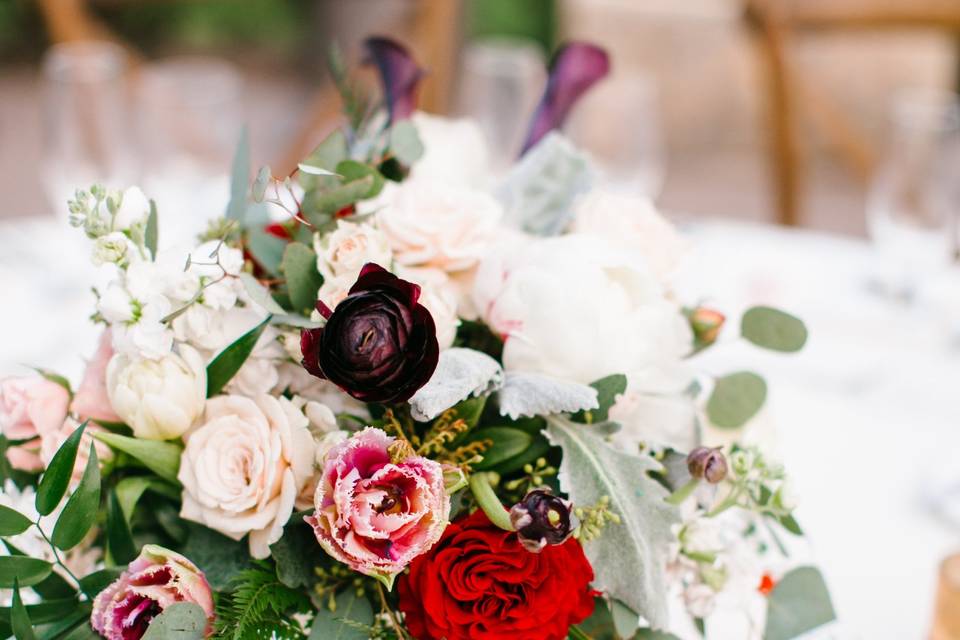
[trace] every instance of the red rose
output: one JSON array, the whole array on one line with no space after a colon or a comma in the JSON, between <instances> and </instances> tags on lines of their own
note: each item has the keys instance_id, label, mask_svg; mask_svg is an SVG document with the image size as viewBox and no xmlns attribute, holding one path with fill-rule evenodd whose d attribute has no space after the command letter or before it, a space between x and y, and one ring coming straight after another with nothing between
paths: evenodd
<instances>
[{"instance_id":1,"label":"red rose","mask_svg":"<svg viewBox=\"0 0 960 640\"><path fill-rule=\"evenodd\" d=\"M565 640L569 627L589 617L593 610L595 592L589 587L594 575L578 541L572 538L561 544L544 548L541 553L531 553L522 546L514 532L508 532L494 526L480 509L472 514L448 525L439 542L426 554L420 556L411 563L409 574L402 576L399 586L399 609L405 613L406 625L412 635L421 640Z\"/></svg>"}]
</instances>

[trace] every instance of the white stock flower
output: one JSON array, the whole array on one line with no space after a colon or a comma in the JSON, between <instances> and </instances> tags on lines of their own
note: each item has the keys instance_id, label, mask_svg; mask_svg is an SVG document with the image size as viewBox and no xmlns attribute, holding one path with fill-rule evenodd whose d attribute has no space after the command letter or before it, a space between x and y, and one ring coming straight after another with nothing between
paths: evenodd
<instances>
[{"instance_id":1,"label":"white stock flower","mask_svg":"<svg viewBox=\"0 0 960 640\"><path fill-rule=\"evenodd\" d=\"M279 540L300 492L313 476L315 445L308 429L308 420L287 398L262 395L251 398L228 395L208 399L201 424L186 435L186 447L182 455L178 478L184 487L181 517L198 522L236 540L248 534L251 556L260 559L270 556L269 545Z\"/></svg>"},{"instance_id":2,"label":"white stock flower","mask_svg":"<svg viewBox=\"0 0 960 640\"><path fill-rule=\"evenodd\" d=\"M148 199L141 189L136 186L132 186L123 191L120 204L113 218L113 228L117 230L124 230L129 229L135 225L146 221L150 211L150 204Z\"/></svg>"},{"instance_id":3,"label":"white stock flower","mask_svg":"<svg viewBox=\"0 0 960 640\"><path fill-rule=\"evenodd\" d=\"M113 324L111 332L114 350L134 358L142 358L154 360L162 358L171 352L173 344L173 332L162 320L170 311L169 301L161 296L156 296L143 303L136 301L134 318L125 323Z\"/></svg>"},{"instance_id":4,"label":"white stock flower","mask_svg":"<svg viewBox=\"0 0 960 640\"><path fill-rule=\"evenodd\" d=\"M107 367L107 390L112 405L117 414L130 426L136 437L154 440L166 440L180 437L190 428L203 411L207 384L205 365L200 355L189 346L181 345L179 354L171 352L156 360L134 359L123 353L116 353Z\"/></svg>"},{"instance_id":5,"label":"white stock flower","mask_svg":"<svg viewBox=\"0 0 960 640\"><path fill-rule=\"evenodd\" d=\"M131 322L139 311L139 303L135 302L120 281L112 281L100 295L97 304L97 309L107 322L112 324Z\"/></svg>"},{"instance_id":6,"label":"white stock flower","mask_svg":"<svg viewBox=\"0 0 960 640\"><path fill-rule=\"evenodd\" d=\"M274 394L288 393L295 396L299 396L303 399L316 402L326 406L335 414L345 413L356 416L365 420L369 419L370 415L366 404L353 398L327 380L322 380L311 375L297 362L284 362L278 366L279 379L273 390Z\"/></svg>"},{"instance_id":7,"label":"white stock flower","mask_svg":"<svg viewBox=\"0 0 960 640\"><path fill-rule=\"evenodd\" d=\"M335 229L331 232L323 235L317 234L314 239L314 246L317 256L317 268L325 280L340 277L348 276L355 280L364 264L373 262L389 270L392 259L392 253L386 236L370 223L354 223L343 220L339 220Z\"/></svg>"},{"instance_id":8,"label":"white stock flower","mask_svg":"<svg viewBox=\"0 0 960 640\"><path fill-rule=\"evenodd\" d=\"M122 233L116 231L95 239L92 260L97 267L106 264L116 264L122 267L126 263L138 257L136 245Z\"/></svg>"},{"instance_id":9,"label":"white stock flower","mask_svg":"<svg viewBox=\"0 0 960 640\"><path fill-rule=\"evenodd\" d=\"M488 148L482 130L475 121L468 119L453 119L417 111L412 118L424 148L424 153L411 169L411 178L486 189L491 178Z\"/></svg>"},{"instance_id":10,"label":"white stock flower","mask_svg":"<svg viewBox=\"0 0 960 640\"><path fill-rule=\"evenodd\" d=\"M496 238L503 211L499 202L487 192L425 179L409 179L399 184L390 183L376 201L378 226L388 239L397 263L411 267L431 267L453 272L469 269L478 263Z\"/></svg>"}]
</instances>

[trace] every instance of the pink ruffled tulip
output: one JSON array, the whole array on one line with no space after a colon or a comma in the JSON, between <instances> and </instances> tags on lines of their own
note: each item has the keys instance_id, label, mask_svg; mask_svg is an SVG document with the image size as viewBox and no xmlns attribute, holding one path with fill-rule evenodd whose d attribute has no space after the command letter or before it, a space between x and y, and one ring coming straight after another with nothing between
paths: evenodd
<instances>
[{"instance_id":1,"label":"pink ruffled tulip","mask_svg":"<svg viewBox=\"0 0 960 640\"><path fill-rule=\"evenodd\" d=\"M157 545L145 545L138 558L133 561L117 580L95 597L91 619L91 627L108 640L138 640L144 635L152 620L167 607L177 602L187 602L199 605L208 616L207 636L211 632L214 615L214 607L211 589L203 573L191 562L181 555Z\"/></svg>"},{"instance_id":2,"label":"pink ruffled tulip","mask_svg":"<svg viewBox=\"0 0 960 640\"><path fill-rule=\"evenodd\" d=\"M325 459L323 473L315 495L315 515L305 518L312 526L319 542L328 553L354 570L375 577L391 588L395 576L416 557L428 551L440 537L448 522L450 502L444 486L443 470L439 463L419 456L411 456L393 463L388 448L394 439L378 428L368 427L330 449Z\"/></svg>"},{"instance_id":3,"label":"pink ruffled tulip","mask_svg":"<svg viewBox=\"0 0 960 640\"><path fill-rule=\"evenodd\" d=\"M0 432L10 440L26 442L7 449L7 457L13 467L30 472L42 470L44 466L39 454L41 436L56 432L64 424L70 399L68 391L58 384L39 376L10 378L0 381Z\"/></svg>"},{"instance_id":4,"label":"pink ruffled tulip","mask_svg":"<svg viewBox=\"0 0 960 640\"><path fill-rule=\"evenodd\" d=\"M71 410L80 417L102 422L119 423L124 422L114 411L108 396L106 385L106 372L107 366L114 353L112 346L111 335L109 329L101 334L96 352L88 363L81 382L70 406Z\"/></svg>"}]
</instances>

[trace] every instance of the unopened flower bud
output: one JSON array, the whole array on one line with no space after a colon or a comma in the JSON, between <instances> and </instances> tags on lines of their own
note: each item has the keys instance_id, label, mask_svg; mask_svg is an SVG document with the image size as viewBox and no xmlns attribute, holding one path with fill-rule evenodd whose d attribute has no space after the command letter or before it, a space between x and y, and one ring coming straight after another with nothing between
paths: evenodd
<instances>
[{"instance_id":1,"label":"unopened flower bud","mask_svg":"<svg viewBox=\"0 0 960 640\"><path fill-rule=\"evenodd\" d=\"M725 316L720 312L704 307L698 307L689 312L688 318L697 344L703 347L713 344L716 340L725 321Z\"/></svg>"},{"instance_id":2,"label":"unopened flower bud","mask_svg":"<svg viewBox=\"0 0 960 640\"><path fill-rule=\"evenodd\" d=\"M558 497L546 490L537 489L529 492L522 501L512 507L509 514L512 525L517 531L520 542L529 552L538 553L548 544L555 545L561 544L569 538L575 529L576 521L571 512L572 504L568 501Z\"/></svg>"},{"instance_id":3,"label":"unopened flower bud","mask_svg":"<svg viewBox=\"0 0 960 640\"><path fill-rule=\"evenodd\" d=\"M689 474L695 478L703 479L712 484L716 484L720 482L726 477L728 469L725 456L717 449L705 447L698 447L689 453L687 460Z\"/></svg>"}]
</instances>

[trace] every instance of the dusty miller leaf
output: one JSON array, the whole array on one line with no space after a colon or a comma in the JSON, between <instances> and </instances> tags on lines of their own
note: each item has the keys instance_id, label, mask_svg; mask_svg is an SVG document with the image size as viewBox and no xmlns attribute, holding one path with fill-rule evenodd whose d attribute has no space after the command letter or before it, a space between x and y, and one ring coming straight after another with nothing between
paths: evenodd
<instances>
[{"instance_id":1,"label":"dusty miller leaf","mask_svg":"<svg viewBox=\"0 0 960 640\"><path fill-rule=\"evenodd\" d=\"M503 371L495 359L481 352L465 348L450 348L441 352L436 370L426 385L419 389L409 401L412 415L418 421L429 421L468 397L482 395L498 389L502 385Z\"/></svg>"},{"instance_id":2,"label":"dusty miller leaf","mask_svg":"<svg viewBox=\"0 0 960 640\"><path fill-rule=\"evenodd\" d=\"M614 449L588 427L560 417L548 417L546 434L551 443L562 448L563 454L559 475L560 487L576 505L587 506L595 504L604 496L610 496L610 509L621 517L621 524L607 524L599 538L584 543L584 549L596 573L595 586L640 614L655 628L666 628L668 618L666 573L667 549L674 538L670 526L680 521L679 510L663 501L669 493L647 474L661 470L660 464L651 457L634 455Z\"/></svg>"},{"instance_id":3,"label":"dusty miller leaf","mask_svg":"<svg viewBox=\"0 0 960 640\"><path fill-rule=\"evenodd\" d=\"M598 408L598 391L593 387L536 373L507 372L503 387L499 393L500 413L515 420L520 417L529 417L562 413L570 413Z\"/></svg>"}]
</instances>

